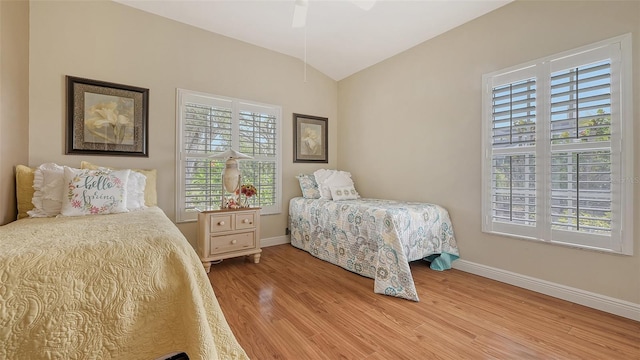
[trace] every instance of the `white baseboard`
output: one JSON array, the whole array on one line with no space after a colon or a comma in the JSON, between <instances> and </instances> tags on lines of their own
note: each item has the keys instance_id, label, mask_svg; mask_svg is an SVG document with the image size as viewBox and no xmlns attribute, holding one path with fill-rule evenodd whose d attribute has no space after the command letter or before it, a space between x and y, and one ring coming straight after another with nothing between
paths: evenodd
<instances>
[{"instance_id":1,"label":"white baseboard","mask_svg":"<svg viewBox=\"0 0 640 360\"><path fill-rule=\"evenodd\" d=\"M261 239L260 242L261 247L266 247L284 244L290 243L290 237L286 235L282 235L284 236L280 236L274 237Z\"/></svg>"},{"instance_id":2,"label":"white baseboard","mask_svg":"<svg viewBox=\"0 0 640 360\"><path fill-rule=\"evenodd\" d=\"M453 262L453 268L463 271L509 284L582 305L613 314L634 320L640 321L640 304L638 304L575 288L515 273L504 270L483 265L459 259Z\"/></svg>"}]
</instances>

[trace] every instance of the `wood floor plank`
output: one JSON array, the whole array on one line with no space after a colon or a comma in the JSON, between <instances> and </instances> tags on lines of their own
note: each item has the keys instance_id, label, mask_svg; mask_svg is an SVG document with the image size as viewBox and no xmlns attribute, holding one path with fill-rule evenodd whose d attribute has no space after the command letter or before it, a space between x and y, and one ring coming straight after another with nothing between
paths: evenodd
<instances>
[{"instance_id":1,"label":"wood floor plank","mask_svg":"<svg viewBox=\"0 0 640 360\"><path fill-rule=\"evenodd\" d=\"M263 249L260 264L255 264L239 259L228 259L212 267L209 277L226 318L238 340L252 359L540 359L627 359L640 360L640 322L634 321L457 270L440 272L431 270L426 262L415 262L410 265L421 302L414 302L373 293L373 281L323 261L289 245L280 245Z\"/></svg>"}]
</instances>

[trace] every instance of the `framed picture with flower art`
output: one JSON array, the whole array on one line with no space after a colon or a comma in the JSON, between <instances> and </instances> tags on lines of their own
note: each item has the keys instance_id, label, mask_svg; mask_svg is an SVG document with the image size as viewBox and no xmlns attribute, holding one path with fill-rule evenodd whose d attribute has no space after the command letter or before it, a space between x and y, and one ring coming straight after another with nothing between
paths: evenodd
<instances>
[{"instance_id":1,"label":"framed picture with flower art","mask_svg":"<svg viewBox=\"0 0 640 360\"><path fill-rule=\"evenodd\" d=\"M70 76L66 76L67 104L67 131L66 154L118 155L148 157L148 107L149 89Z\"/></svg>"},{"instance_id":2,"label":"framed picture with flower art","mask_svg":"<svg viewBox=\"0 0 640 360\"><path fill-rule=\"evenodd\" d=\"M294 127L294 162L311 162L328 163L328 118L299 114L293 113Z\"/></svg>"}]
</instances>

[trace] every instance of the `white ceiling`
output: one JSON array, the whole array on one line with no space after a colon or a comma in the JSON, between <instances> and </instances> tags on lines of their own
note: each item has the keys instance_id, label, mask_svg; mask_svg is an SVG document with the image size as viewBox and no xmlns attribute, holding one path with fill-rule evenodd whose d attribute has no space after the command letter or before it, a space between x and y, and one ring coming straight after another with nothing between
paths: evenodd
<instances>
[{"instance_id":1,"label":"white ceiling","mask_svg":"<svg viewBox=\"0 0 640 360\"><path fill-rule=\"evenodd\" d=\"M342 79L508 3L513 0L441 0L435 1L417 0L411 1L389 0L377 0L372 8L366 11L349 0L309 0L306 24L306 28L292 28L295 0L202 0L198 1L182 0L113 0L120 3L213 32L305 60L305 30L306 34L306 59L307 63L335 80Z\"/></svg>"}]
</instances>

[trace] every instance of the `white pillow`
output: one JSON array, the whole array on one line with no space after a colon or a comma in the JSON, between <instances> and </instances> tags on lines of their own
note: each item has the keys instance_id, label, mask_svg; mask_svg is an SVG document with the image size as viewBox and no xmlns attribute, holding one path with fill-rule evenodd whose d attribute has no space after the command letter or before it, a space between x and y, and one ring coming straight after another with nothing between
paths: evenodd
<instances>
[{"instance_id":1,"label":"white pillow","mask_svg":"<svg viewBox=\"0 0 640 360\"><path fill-rule=\"evenodd\" d=\"M352 184L348 186L337 186L331 187L331 192L333 200L339 201L340 200L349 200L358 199L359 195Z\"/></svg>"},{"instance_id":2,"label":"white pillow","mask_svg":"<svg viewBox=\"0 0 640 360\"><path fill-rule=\"evenodd\" d=\"M39 166L34 172L34 178L33 187L35 191L32 200L34 208L26 213L32 217L53 217L61 213L62 201L66 186L64 179L64 174L63 167L54 163L46 163Z\"/></svg>"},{"instance_id":3,"label":"white pillow","mask_svg":"<svg viewBox=\"0 0 640 360\"><path fill-rule=\"evenodd\" d=\"M61 214L67 216L79 216L93 214L103 214L127 212L127 186L130 170L122 170L114 171L106 169L91 170L85 169L74 169L64 166L64 178L67 185L67 190L62 205Z\"/></svg>"},{"instance_id":4,"label":"white pillow","mask_svg":"<svg viewBox=\"0 0 640 360\"><path fill-rule=\"evenodd\" d=\"M127 194L127 201L126 206L129 211L143 209L147 207L145 204L145 195L146 181L147 177L143 174L139 172L129 169L130 173L128 178L126 190ZM113 171L113 169L105 167L97 167L93 169L97 169L107 171Z\"/></svg>"},{"instance_id":5,"label":"white pillow","mask_svg":"<svg viewBox=\"0 0 640 360\"><path fill-rule=\"evenodd\" d=\"M336 171L323 181L321 193L328 191L330 196L329 199L333 199L331 191L332 187L354 187L353 181L349 172L341 171Z\"/></svg>"},{"instance_id":6,"label":"white pillow","mask_svg":"<svg viewBox=\"0 0 640 360\"><path fill-rule=\"evenodd\" d=\"M317 184L318 184L318 189L320 192L320 198L323 199L332 200L331 196L330 189L323 185L325 180L330 176L338 170L319 169L314 172L314 176Z\"/></svg>"},{"instance_id":7,"label":"white pillow","mask_svg":"<svg viewBox=\"0 0 640 360\"><path fill-rule=\"evenodd\" d=\"M138 210L146 208L145 201L145 195L146 177L144 174L131 170L128 179L126 191L127 191L126 200L127 198L126 205L127 209L131 211L134 210Z\"/></svg>"}]
</instances>

